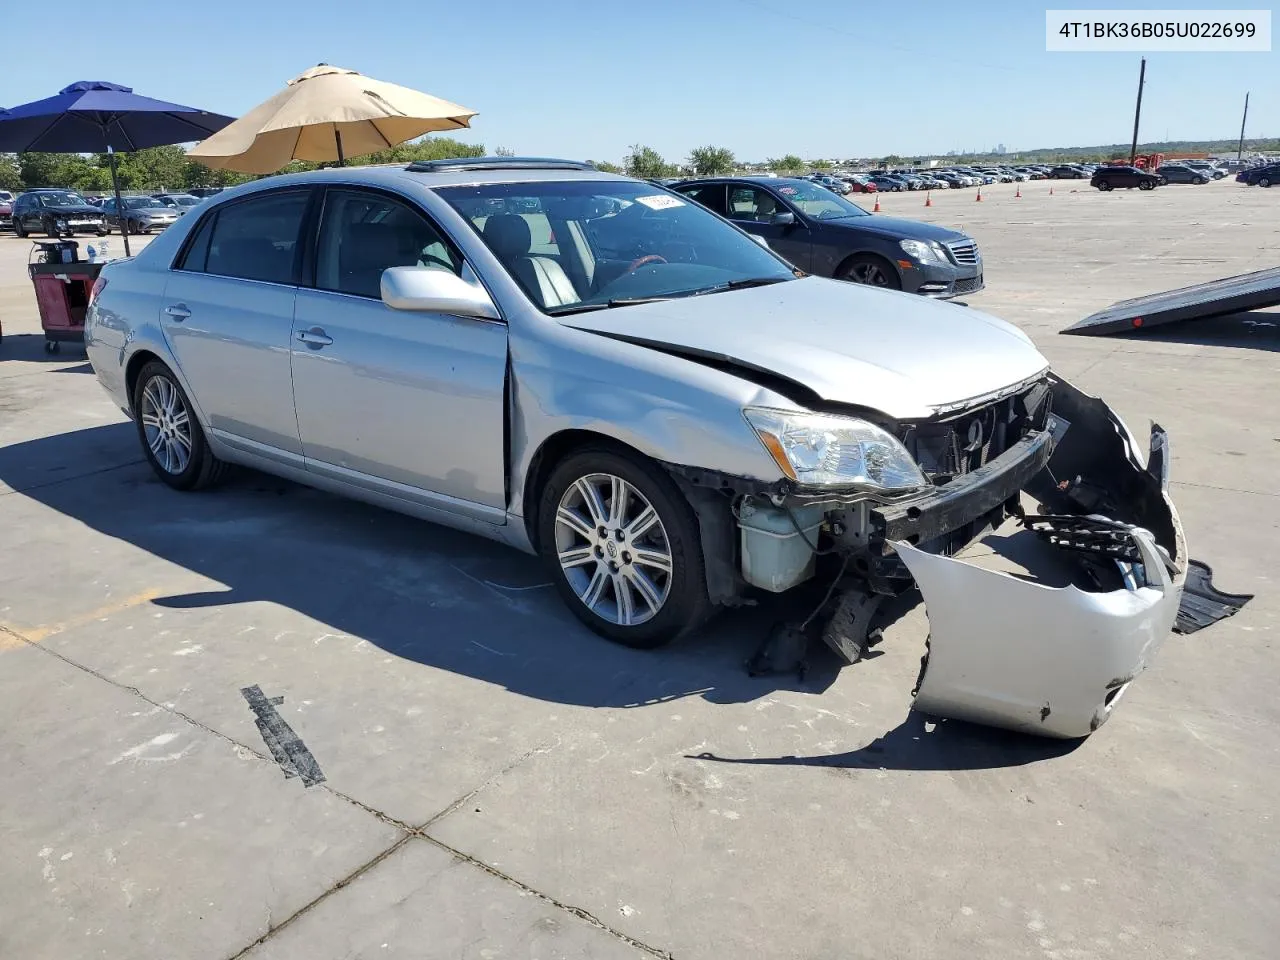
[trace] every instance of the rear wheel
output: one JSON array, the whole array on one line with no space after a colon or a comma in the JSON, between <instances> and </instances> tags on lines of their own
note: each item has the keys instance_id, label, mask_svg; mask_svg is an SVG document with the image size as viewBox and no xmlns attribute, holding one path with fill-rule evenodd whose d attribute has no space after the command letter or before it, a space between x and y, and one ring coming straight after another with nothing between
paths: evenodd
<instances>
[{"instance_id":1,"label":"rear wheel","mask_svg":"<svg viewBox=\"0 0 1280 960\"><path fill-rule=\"evenodd\" d=\"M28 235L26 230L18 219L15 218L13 224L16 236L21 239L25 239Z\"/></svg>"},{"instance_id":2,"label":"rear wheel","mask_svg":"<svg viewBox=\"0 0 1280 960\"><path fill-rule=\"evenodd\" d=\"M1272 186L1272 180L1268 177L1263 177L1259 178L1258 183L1260 187L1268 188Z\"/></svg>"},{"instance_id":3,"label":"rear wheel","mask_svg":"<svg viewBox=\"0 0 1280 960\"><path fill-rule=\"evenodd\" d=\"M850 282L878 287L885 289L901 290L901 280L896 270L883 258L868 253L852 257L845 263L835 277Z\"/></svg>"},{"instance_id":4,"label":"rear wheel","mask_svg":"<svg viewBox=\"0 0 1280 960\"><path fill-rule=\"evenodd\" d=\"M1143 180L1138 185L1140 190L1150 190L1154 188L1154 183L1148 180Z\"/></svg>"},{"instance_id":5,"label":"rear wheel","mask_svg":"<svg viewBox=\"0 0 1280 960\"><path fill-rule=\"evenodd\" d=\"M173 373L166 365L153 360L142 368L135 384L133 399L133 412L144 454L158 476L168 485L179 490L194 490L215 484L225 475L228 465L214 456L188 399Z\"/></svg>"},{"instance_id":6,"label":"rear wheel","mask_svg":"<svg viewBox=\"0 0 1280 960\"><path fill-rule=\"evenodd\" d=\"M572 454L555 468L541 492L538 509L538 546L562 598L576 616L592 630L616 642L639 648L659 647L700 624L710 612L698 525L693 510L670 478L656 466L637 455L605 448L589 448Z\"/></svg>"},{"instance_id":7,"label":"rear wheel","mask_svg":"<svg viewBox=\"0 0 1280 960\"><path fill-rule=\"evenodd\" d=\"M1109 192L1112 188L1111 184L1107 181L1103 180L1097 184L1097 189L1102 192Z\"/></svg>"}]
</instances>

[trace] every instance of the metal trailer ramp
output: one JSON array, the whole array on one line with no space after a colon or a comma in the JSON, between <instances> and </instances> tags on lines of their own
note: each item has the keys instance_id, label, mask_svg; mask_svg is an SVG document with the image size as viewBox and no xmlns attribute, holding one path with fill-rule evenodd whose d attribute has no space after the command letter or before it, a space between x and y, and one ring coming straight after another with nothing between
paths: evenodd
<instances>
[{"instance_id":1,"label":"metal trailer ramp","mask_svg":"<svg viewBox=\"0 0 1280 960\"><path fill-rule=\"evenodd\" d=\"M1067 335L1099 336L1136 331L1178 321L1202 319L1272 306L1280 305L1280 267L1260 271L1118 302L1061 331Z\"/></svg>"}]
</instances>

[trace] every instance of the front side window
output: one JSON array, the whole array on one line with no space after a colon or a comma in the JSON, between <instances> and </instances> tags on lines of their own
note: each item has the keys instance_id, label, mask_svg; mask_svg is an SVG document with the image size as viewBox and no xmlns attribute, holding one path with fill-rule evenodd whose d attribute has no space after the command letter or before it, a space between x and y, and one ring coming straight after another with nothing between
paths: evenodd
<instances>
[{"instance_id":1,"label":"front side window","mask_svg":"<svg viewBox=\"0 0 1280 960\"><path fill-rule=\"evenodd\" d=\"M210 231L203 272L223 276L285 284L295 284L295 263L301 229L309 197L305 190L264 195L229 204L215 211L212 220L201 225L201 234L207 226ZM199 263L189 255L184 264L184 269L200 269ZM194 253L202 237L197 236L188 254Z\"/></svg>"},{"instance_id":2,"label":"front side window","mask_svg":"<svg viewBox=\"0 0 1280 960\"><path fill-rule=\"evenodd\" d=\"M376 193L337 189L327 192L316 259L316 286L320 289L377 299L381 294L381 277L384 270L398 266L422 266L461 274L462 258L423 215L405 203Z\"/></svg>"},{"instance_id":3,"label":"front side window","mask_svg":"<svg viewBox=\"0 0 1280 960\"><path fill-rule=\"evenodd\" d=\"M767 223L772 223L779 212L787 212L785 206L781 204L767 191L759 188L743 185L730 185L728 195L729 217L734 220Z\"/></svg>"},{"instance_id":4,"label":"front side window","mask_svg":"<svg viewBox=\"0 0 1280 960\"><path fill-rule=\"evenodd\" d=\"M786 281L797 276L791 267L697 203L644 182L625 180L552 180L436 188L436 193L463 216L534 303L550 314L627 305L643 301L713 293L741 286ZM544 238L546 229L554 239L554 248Z\"/></svg>"}]
</instances>

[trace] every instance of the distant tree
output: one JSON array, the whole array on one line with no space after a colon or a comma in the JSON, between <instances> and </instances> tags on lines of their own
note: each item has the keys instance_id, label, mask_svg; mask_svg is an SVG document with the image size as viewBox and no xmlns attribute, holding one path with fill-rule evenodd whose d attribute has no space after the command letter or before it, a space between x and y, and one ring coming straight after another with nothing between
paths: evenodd
<instances>
[{"instance_id":1,"label":"distant tree","mask_svg":"<svg viewBox=\"0 0 1280 960\"><path fill-rule=\"evenodd\" d=\"M12 191L19 190L23 187L23 182L17 159L13 154L0 154L0 189Z\"/></svg>"},{"instance_id":2,"label":"distant tree","mask_svg":"<svg viewBox=\"0 0 1280 960\"><path fill-rule=\"evenodd\" d=\"M693 149L690 154L689 163L695 173L704 176L711 176L727 174L733 172L736 167L736 163L733 153L726 148L709 145Z\"/></svg>"},{"instance_id":3,"label":"distant tree","mask_svg":"<svg viewBox=\"0 0 1280 960\"><path fill-rule=\"evenodd\" d=\"M816 171L827 171L833 167L829 161L822 159L810 161L809 166Z\"/></svg>"},{"instance_id":4,"label":"distant tree","mask_svg":"<svg viewBox=\"0 0 1280 960\"><path fill-rule=\"evenodd\" d=\"M606 161L587 161L596 167L600 171L609 173L620 174L624 172L623 168L616 164Z\"/></svg>"},{"instance_id":5,"label":"distant tree","mask_svg":"<svg viewBox=\"0 0 1280 960\"><path fill-rule=\"evenodd\" d=\"M514 150L510 148L500 146L495 148L493 155L507 157L514 157L516 154Z\"/></svg>"},{"instance_id":6,"label":"distant tree","mask_svg":"<svg viewBox=\"0 0 1280 960\"><path fill-rule=\"evenodd\" d=\"M889 155L883 158L882 163L886 167L893 167L903 165L903 158L897 155Z\"/></svg>"},{"instance_id":7,"label":"distant tree","mask_svg":"<svg viewBox=\"0 0 1280 960\"><path fill-rule=\"evenodd\" d=\"M793 172L801 170L804 166L804 162L802 158L797 155L791 154L787 154L780 158L769 158L766 162L767 167L772 171L777 172Z\"/></svg>"},{"instance_id":8,"label":"distant tree","mask_svg":"<svg viewBox=\"0 0 1280 960\"><path fill-rule=\"evenodd\" d=\"M634 177L645 178L659 178L669 176L679 172L674 165L668 163L651 147L636 144L632 145L630 154L625 159L625 169L627 174Z\"/></svg>"},{"instance_id":9,"label":"distant tree","mask_svg":"<svg viewBox=\"0 0 1280 960\"><path fill-rule=\"evenodd\" d=\"M187 188L187 171L188 163L185 151L180 146L161 146L117 155L117 165L122 187L138 190L154 191L165 190L175 191ZM97 168L106 170L109 178L110 161L107 154L99 154L96 159Z\"/></svg>"},{"instance_id":10,"label":"distant tree","mask_svg":"<svg viewBox=\"0 0 1280 960\"><path fill-rule=\"evenodd\" d=\"M17 160L20 176L25 187L65 186L65 184L55 182L58 166L63 157L57 154L32 152L18 155Z\"/></svg>"}]
</instances>

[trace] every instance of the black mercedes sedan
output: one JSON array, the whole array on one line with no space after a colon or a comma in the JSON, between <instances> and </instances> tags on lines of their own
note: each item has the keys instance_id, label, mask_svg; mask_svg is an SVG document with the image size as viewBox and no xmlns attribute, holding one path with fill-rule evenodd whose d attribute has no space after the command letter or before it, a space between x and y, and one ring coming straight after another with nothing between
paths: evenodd
<instances>
[{"instance_id":1,"label":"black mercedes sedan","mask_svg":"<svg viewBox=\"0 0 1280 960\"><path fill-rule=\"evenodd\" d=\"M670 187L727 219L748 232L767 241L771 249L807 273L939 298L949 298L983 289L983 262L976 241L963 234L938 225L871 214L850 201L804 179L749 177L688 180Z\"/></svg>"}]
</instances>

